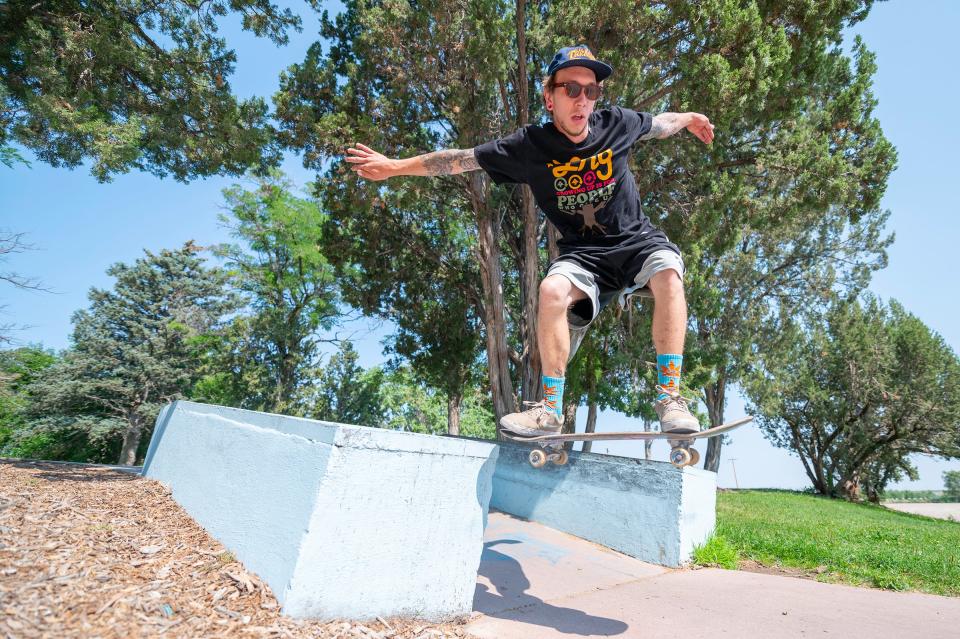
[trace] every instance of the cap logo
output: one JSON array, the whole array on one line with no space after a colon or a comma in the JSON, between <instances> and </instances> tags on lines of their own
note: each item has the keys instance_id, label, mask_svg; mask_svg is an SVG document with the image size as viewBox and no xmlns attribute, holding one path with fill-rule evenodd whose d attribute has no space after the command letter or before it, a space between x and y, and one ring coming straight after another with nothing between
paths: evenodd
<instances>
[{"instance_id":1,"label":"cap logo","mask_svg":"<svg viewBox=\"0 0 960 639\"><path fill-rule=\"evenodd\" d=\"M569 51L568 55L568 59L586 59L595 60L594 56L589 49L585 48L577 48Z\"/></svg>"}]
</instances>

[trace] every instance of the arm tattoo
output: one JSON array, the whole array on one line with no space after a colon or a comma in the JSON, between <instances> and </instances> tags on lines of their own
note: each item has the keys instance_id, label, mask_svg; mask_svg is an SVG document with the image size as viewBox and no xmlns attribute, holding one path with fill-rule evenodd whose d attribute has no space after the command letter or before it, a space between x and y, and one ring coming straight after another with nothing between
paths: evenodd
<instances>
[{"instance_id":1,"label":"arm tattoo","mask_svg":"<svg viewBox=\"0 0 960 639\"><path fill-rule=\"evenodd\" d=\"M681 114L668 112L656 115L653 117L650 131L639 138L640 140L661 139L671 136L683 129L686 125Z\"/></svg>"},{"instance_id":2,"label":"arm tattoo","mask_svg":"<svg viewBox=\"0 0 960 639\"><path fill-rule=\"evenodd\" d=\"M427 171L427 175L433 176L451 174L456 174L481 169L477 161L473 149L464 150L444 150L426 154L422 158L423 164Z\"/></svg>"}]
</instances>

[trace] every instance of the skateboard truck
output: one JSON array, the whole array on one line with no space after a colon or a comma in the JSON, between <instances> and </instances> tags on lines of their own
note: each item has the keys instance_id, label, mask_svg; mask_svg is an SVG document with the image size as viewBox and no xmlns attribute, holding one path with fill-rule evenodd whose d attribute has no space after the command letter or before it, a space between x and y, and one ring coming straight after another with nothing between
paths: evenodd
<instances>
[{"instance_id":1,"label":"skateboard truck","mask_svg":"<svg viewBox=\"0 0 960 639\"><path fill-rule=\"evenodd\" d=\"M696 465L700 459L700 455L699 451L691 447L687 444L686 446L678 446L671 449L669 457L670 463L676 467L681 468L690 465Z\"/></svg>"},{"instance_id":2,"label":"skateboard truck","mask_svg":"<svg viewBox=\"0 0 960 639\"><path fill-rule=\"evenodd\" d=\"M545 442L538 442L541 448L531 450L528 456L528 460L533 467L540 468L544 466L548 461L556 465L565 465L568 461L568 455L567 451L563 449L562 443L558 445L552 444Z\"/></svg>"}]
</instances>

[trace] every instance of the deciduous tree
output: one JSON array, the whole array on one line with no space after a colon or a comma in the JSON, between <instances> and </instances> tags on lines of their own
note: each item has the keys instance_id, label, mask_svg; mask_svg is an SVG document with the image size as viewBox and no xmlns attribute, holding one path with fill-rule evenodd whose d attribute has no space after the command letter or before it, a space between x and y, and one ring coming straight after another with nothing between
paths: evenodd
<instances>
[{"instance_id":1,"label":"deciduous tree","mask_svg":"<svg viewBox=\"0 0 960 639\"><path fill-rule=\"evenodd\" d=\"M197 397L250 409L303 416L308 408L306 397L315 367L319 364L319 345L324 341L337 341L323 335L347 315L340 305L340 286L322 248L325 217L312 199L295 195L293 183L275 169L267 176L255 179L252 190L237 184L223 191L229 213L220 217L240 243L216 246L215 253L224 259L232 277L231 283L244 297L246 304L245 314L235 318L229 329L209 351L204 377L195 392Z\"/></svg>"},{"instance_id":2,"label":"deciduous tree","mask_svg":"<svg viewBox=\"0 0 960 639\"><path fill-rule=\"evenodd\" d=\"M774 444L796 452L817 493L858 498L864 491L875 500L887 483L915 473L908 456L914 453L952 457L960 457L960 360L943 340L893 300L886 306L868 295L862 304L856 300L837 300L825 315L809 314L798 321L784 322L779 330L769 332L767 344L756 359L746 389L761 428Z\"/></svg>"},{"instance_id":3,"label":"deciduous tree","mask_svg":"<svg viewBox=\"0 0 960 639\"><path fill-rule=\"evenodd\" d=\"M17 437L17 433L25 424L25 412L31 401L29 390L31 384L44 370L58 361L57 354L40 346L27 346L0 352L0 456L33 456L35 451L43 448L42 442L30 441Z\"/></svg>"},{"instance_id":4,"label":"deciduous tree","mask_svg":"<svg viewBox=\"0 0 960 639\"><path fill-rule=\"evenodd\" d=\"M944 471L943 476L945 492L945 496L951 501L956 502L960 502L960 471Z\"/></svg>"}]
</instances>

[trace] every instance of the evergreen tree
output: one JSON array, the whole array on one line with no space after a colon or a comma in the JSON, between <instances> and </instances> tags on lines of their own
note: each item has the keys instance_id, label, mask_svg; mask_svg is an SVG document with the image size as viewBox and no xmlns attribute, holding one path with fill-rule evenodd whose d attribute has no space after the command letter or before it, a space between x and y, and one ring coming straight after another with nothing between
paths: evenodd
<instances>
[{"instance_id":1,"label":"evergreen tree","mask_svg":"<svg viewBox=\"0 0 960 639\"><path fill-rule=\"evenodd\" d=\"M21 154L14 147L6 145L0 145L0 164L3 164L9 168L13 168L16 164L21 163L30 166L30 162L23 158Z\"/></svg>"},{"instance_id":2,"label":"evergreen tree","mask_svg":"<svg viewBox=\"0 0 960 639\"><path fill-rule=\"evenodd\" d=\"M350 341L344 341L325 367L320 372L316 381L316 392L311 417L315 419L382 428L385 414L385 404L381 396L381 386L384 380L382 369L374 368L366 371L357 363L358 355Z\"/></svg>"},{"instance_id":3,"label":"evergreen tree","mask_svg":"<svg viewBox=\"0 0 960 639\"><path fill-rule=\"evenodd\" d=\"M0 456L26 457L43 456L41 441L20 441L15 446L12 442L16 437L16 432L25 426L24 412L32 399L28 391L30 385L44 370L57 362L59 358L55 353L38 346L29 346L0 352Z\"/></svg>"},{"instance_id":4,"label":"evergreen tree","mask_svg":"<svg viewBox=\"0 0 960 639\"><path fill-rule=\"evenodd\" d=\"M197 378L202 337L218 331L225 315L237 308L237 300L227 289L227 274L220 269L205 267L198 248L190 241L178 250L163 250L156 255L148 251L132 265L118 263L106 270L116 281L112 290L90 289L90 307L73 314L72 346L58 363L46 369L29 388L32 397L28 412L30 420L22 434L28 436L42 433L83 439L96 451L88 461L104 461L111 457L123 464L135 464L149 436L160 407L173 400L185 397Z\"/></svg>"},{"instance_id":5,"label":"evergreen tree","mask_svg":"<svg viewBox=\"0 0 960 639\"><path fill-rule=\"evenodd\" d=\"M176 0L120 0L113 2L7 0L0 4L0 161L8 157L11 142L33 150L41 160L55 166L75 167L90 159L92 174L104 182L113 174L142 169L160 176L171 174L178 180L223 173L241 174L251 166L265 166L280 158L271 140L266 104L262 98L241 100L232 95L229 82L237 57L218 34L218 20L229 13L242 15L243 28L278 44L287 43L287 29L300 29L300 19L267 0L215 0L199 3Z\"/></svg>"}]
</instances>

